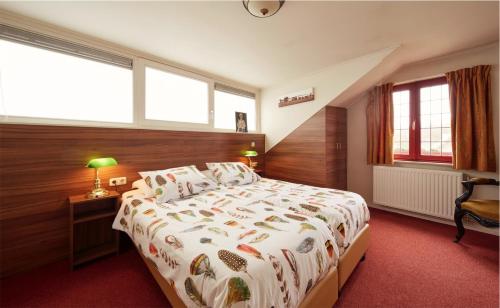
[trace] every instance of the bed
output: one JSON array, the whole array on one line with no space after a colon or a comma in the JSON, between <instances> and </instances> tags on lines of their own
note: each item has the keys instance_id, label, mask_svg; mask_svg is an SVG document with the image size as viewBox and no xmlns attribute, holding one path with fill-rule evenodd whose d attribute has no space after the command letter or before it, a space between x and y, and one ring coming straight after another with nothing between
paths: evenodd
<instances>
[{"instance_id":1,"label":"bed","mask_svg":"<svg viewBox=\"0 0 500 308\"><path fill-rule=\"evenodd\" d=\"M124 194L121 208L112 227L128 234L169 301L175 307L197 306L226 307L285 307L332 306L337 299L338 293L367 249L369 237L369 213L365 201L357 194L332 189L320 188L263 178L251 184L226 187L218 186L213 190L200 193L191 197L159 204L139 189Z\"/></svg>"}]
</instances>

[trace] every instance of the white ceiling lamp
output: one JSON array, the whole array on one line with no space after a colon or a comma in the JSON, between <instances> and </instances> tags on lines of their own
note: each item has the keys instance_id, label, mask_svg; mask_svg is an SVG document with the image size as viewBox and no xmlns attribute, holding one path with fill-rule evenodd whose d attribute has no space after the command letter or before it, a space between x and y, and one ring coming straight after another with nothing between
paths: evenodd
<instances>
[{"instance_id":1,"label":"white ceiling lamp","mask_svg":"<svg viewBox=\"0 0 500 308\"><path fill-rule=\"evenodd\" d=\"M265 1L242 0L243 4L246 10L252 15L259 18L266 18L272 16L277 13L284 4L285 0Z\"/></svg>"}]
</instances>

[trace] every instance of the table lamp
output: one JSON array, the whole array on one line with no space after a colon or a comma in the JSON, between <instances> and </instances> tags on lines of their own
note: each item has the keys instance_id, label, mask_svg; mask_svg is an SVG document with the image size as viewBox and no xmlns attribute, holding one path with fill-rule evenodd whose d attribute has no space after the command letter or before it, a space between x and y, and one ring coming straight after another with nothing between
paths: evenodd
<instances>
[{"instance_id":1,"label":"table lamp","mask_svg":"<svg viewBox=\"0 0 500 308\"><path fill-rule=\"evenodd\" d=\"M252 162L251 157L255 157L259 155L258 154L256 151L250 150L244 152L244 156L248 158L249 162L249 167L252 169L254 169L254 167L257 167L258 162Z\"/></svg>"},{"instance_id":2,"label":"table lamp","mask_svg":"<svg viewBox=\"0 0 500 308\"><path fill-rule=\"evenodd\" d=\"M99 158L93 159L88 162L86 166L88 168L95 168L95 176L94 189L86 195L89 198L98 198L106 196L109 194L108 190L101 187L101 181L99 177L99 168L106 167L115 166L119 163L112 157L105 158Z\"/></svg>"}]
</instances>

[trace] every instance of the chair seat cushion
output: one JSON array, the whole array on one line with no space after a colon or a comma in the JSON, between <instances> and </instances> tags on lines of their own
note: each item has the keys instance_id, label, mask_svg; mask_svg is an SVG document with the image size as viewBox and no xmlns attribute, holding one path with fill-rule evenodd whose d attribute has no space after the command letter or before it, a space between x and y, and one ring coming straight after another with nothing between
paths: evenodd
<instances>
[{"instance_id":1,"label":"chair seat cushion","mask_svg":"<svg viewBox=\"0 0 500 308\"><path fill-rule=\"evenodd\" d=\"M467 210L483 218L486 218L490 220L499 221L499 200L469 200L462 203L461 206L462 209Z\"/></svg>"}]
</instances>

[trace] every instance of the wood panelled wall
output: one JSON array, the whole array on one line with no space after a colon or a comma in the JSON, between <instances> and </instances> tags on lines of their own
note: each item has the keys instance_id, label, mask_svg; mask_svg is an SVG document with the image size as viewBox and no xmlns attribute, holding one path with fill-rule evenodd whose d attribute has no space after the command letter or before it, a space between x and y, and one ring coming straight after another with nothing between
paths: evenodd
<instances>
[{"instance_id":1,"label":"wood panelled wall","mask_svg":"<svg viewBox=\"0 0 500 308\"><path fill-rule=\"evenodd\" d=\"M345 190L347 186L346 179L347 141L347 113L345 108L327 106L319 111L266 153L266 159L265 172L267 177L316 186L335 188Z\"/></svg>"},{"instance_id":2,"label":"wood panelled wall","mask_svg":"<svg viewBox=\"0 0 500 308\"><path fill-rule=\"evenodd\" d=\"M133 181L139 179L138 171L151 170L194 164L201 170L206 169L204 162L245 160L241 156L241 151L250 149L252 140L255 142L255 150L262 154L256 158L260 165L264 168L264 134L242 134L108 128L101 128L25 125L0 124L0 265L2 277L68 257L68 208L67 199L69 195L85 193L91 189L93 182L93 170L84 167L90 158L111 156L117 159L120 166L100 169L101 179L106 187L110 177L126 176L128 181L127 185L118 187L121 191L128 189Z\"/></svg>"}]
</instances>

